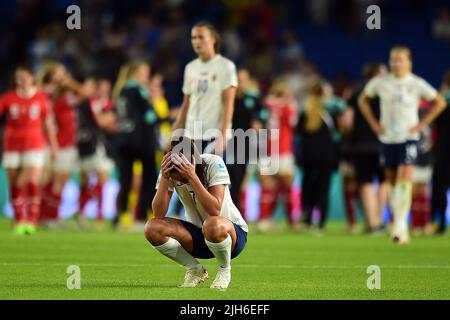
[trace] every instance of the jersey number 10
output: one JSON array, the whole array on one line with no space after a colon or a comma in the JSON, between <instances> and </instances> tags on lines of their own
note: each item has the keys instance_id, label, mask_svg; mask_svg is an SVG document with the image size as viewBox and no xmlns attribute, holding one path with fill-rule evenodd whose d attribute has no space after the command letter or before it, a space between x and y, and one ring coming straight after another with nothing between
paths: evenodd
<instances>
[{"instance_id":1,"label":"jersey number 10","mask_svg":"<svg viewBox=\"0 0 450 320\"><path fill-rule=\"evenodd\" d=\"M208 89L208 81L207 79L203 79L202 81L202 79L198 81L198 93L205 93Z\"/></svg>"}]
</instances>

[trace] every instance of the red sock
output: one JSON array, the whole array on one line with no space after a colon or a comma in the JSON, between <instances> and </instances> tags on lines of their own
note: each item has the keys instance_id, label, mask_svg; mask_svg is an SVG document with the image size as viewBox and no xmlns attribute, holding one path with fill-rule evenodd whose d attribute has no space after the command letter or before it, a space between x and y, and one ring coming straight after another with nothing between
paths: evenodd
<instances>
[{"instance_id":1,"label":"red sock","mask_svg":"<svg viewBox=\"0 0 450 320\"><path fill-rule=\"evenodd\" d=\"M37 221L39 217L40 208L41 202L41 189L39 185L35 183L30 182L28 185L28 195L27 199L28 213L28 222L35 224Z\"/></svg>"},{"instance_id":2,"label":"red sock","mask_svg":"<svg viewBox=\"0 0 450 320\"><path fill-rule=\"evenodd\" d=\"M54 220L58 219L59 209L59 208L61 201L61 197L62 199L61 193L57 193L52 190L49 196L48 203L48 208L49 210L48 215L50 219Z\"/></svg>"},{"instance_id":3,"label":"red sock","mask_svg":"<svg viewBox=\"0 0 450 320\"><path fill-rule=\"evenodd\" d=\"M103 188L104 184L102 183L97 183L93 191L94 195L98 202L97 215L97 220L103 220L102 204L103 202Z\"/></svg>"},{"instance_id":4,"label":"red sock","mask_svg":"<svg viewBox=\"0 0 450 320\"><path fill-rule=\"evenodd\" d=\"M83 210L88 201L92 198L92 192L88 185L86 184L87 185L82 185L80 189L79 204L79 210L81 214L83 214Z\"/></svg>"},{"instance_id":5,"label":"red sock","mask_svg":"<svg viewBox=\"0 0 450 320\"><path fill-rule=\"evenodd\" d=\"M428 222L430 218L430 207L428 199L426 195L422 194L414 194L413 196L411 209L412 219L412 228L421 228L425 227Z\"/></svg>"},{"instance_id":6,"label":"red sock","mask_svg":"<svg viewBox=\"0 0 450 320\"><path fill-rule=\"evenodd\" d=\"M49 183L44 187L42 196L40 214L40 220L57 220L59 213L59 208L61 201L61 194L53 192L53 184Z\"/></svg>"},{"instance_id":7,"label":"red sock","mask_svg":"<svg viewBox=\"0 0 450 320\"><path fill-rule=\"evenodd\" d=\"M48 206L48 201L49 195L51 191L52 187L52 182L48 182L44 187L42 190L42 197L41 204L39 220L46 220L50 219L48 215L49 211Z\"/></svg>"},{"instance_id":8,"label":"red sock","mask_svg":"<svg viewBox=\"0 0 450 320\"><path fill-rule=\"evenodd\" d=\"M285 196L284 197L285 205L285 211L288 219L288 223L289 225L293 225L294 223L293 213L292 196L292 189L290 188L285 188L281 187L280 190L281 195Z\"/></svg>"},{"instance_id":9,"label":"red sock","mask_svg":"<svg viewBox=\"0 0 450 320\"><path fill-rule=\"evenodd\" d=\"M262 220L267 219L271 217L276 203L276 190L267 188L261 187L260 204L260 215L259 219Z\"/></svg>"},{"instance_id":10,"label":"red sock","mask_svg":"<svg viewBox=\"0 0 450 320\"><path fill-rule=\"evenodd\" d=\"M243 220L247 220L246 213L246 191L241 191L239 195L240 199L239 204L240 202L240 209L239 207L242 217L245 219Z\"/></svg>"},{"instance_id":11,"label":"red sock","mask_svg":"<svg viewBox=\"0 0 450 320\"><path fill-rule=\"evenodd\" d=\"M302 206L301 201L302 196L301 189L299 188L294 188L294 186L291 195L292 208L293 212L293 216L296 218L298 218L300 214Z\"/></svg>"},{"instance_id":12,"label":"red sock","mask_svg":"<svg viewBox=\"0 0 450 320\"><path fill-rule=\"evenodd\" d=\"M345 196L345 203L347 211L347 216L348 224L352 226L353 225L354 225L356 221L355 216L355 212L353 204L353 199L355 198L356 194L355 190L351 188L347 190L345 190L344 198Z\"/></svg>"},{"instance_id":13,"label":"red sock","mask_svg":"<svg viewBox=\"0 0 450 320\"><path fill-rule=\"evenodd\" d=\"M12 188L11 186L11 200L14 211L14 217L16 222L23 222L25 219L26 212L25 199L25 193L23 189L22 188L13 186Z\"/></svg>"}]
</instances>

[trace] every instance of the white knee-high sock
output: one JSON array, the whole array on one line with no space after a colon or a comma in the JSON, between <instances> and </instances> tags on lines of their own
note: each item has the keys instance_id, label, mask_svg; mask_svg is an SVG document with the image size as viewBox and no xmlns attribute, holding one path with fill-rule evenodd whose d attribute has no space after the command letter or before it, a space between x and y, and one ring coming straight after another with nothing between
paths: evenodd
<instances>
[{"instance_id":1,"label":"white knee-high sock","mask_svg":"<svg viewBox=\"0 0 450 320\"><path fill-rule=\"evenodd\" d=\"M394 225L396 225L397 230L401 232L406 232L408 228L408 214L410 210L412 199L412 183L408 181L400 180L395 186L393 203Z\"/></svg>"},{"instance_id":2,"label":"white knee-high sock","mask_svg":"<svg viewBox=\"0 0 450 320\"><path fill-rule=\"evenodd\" d=\"M396 192L398 193L399 209L400 210L402 215L406 215L408 214L411 207L412 199L412 182L403 180L400 180L397 184L398 191Z\"/></svg>"},{"instance_id":3,"label":"white knee-high sock","mask_svg":"<svg viewBox=\"0 0 450 320\"><path fill-rule=\"evenodd\" d=\"M154 246L154 248L164 255L173 260L179 264L189 269L196 268L200 268L201 266L197 260L188 252L186 251L176 239L169 237L169 240L163 244L158 246Z\"/></svg>"},{"instance_id":4,"label":"white knee-high sock","mask_svg":"<svg viewBox=\"0 0 450 320\"><path fill-rule=\"evenodd\" d=\"M230 268L231 255L232 241L231 236L228 234L226 239L221 242L217 243L214 243L209 241L205 239L205 242L208 247L212 253L213 253L217 260L220 268Z\"/></svg>"},{"instance_id":5,"label":"white knee-high sock","mask_svg":"<svg viewBox=\"0 0 450 320\"><path fill-rule=\"evenodd\" d=\"M392 214L395 216L394 212L397 211L397 190L396 185L395 185L391 187L389 191L389 204Z\"/></svg>"}]
</instances>

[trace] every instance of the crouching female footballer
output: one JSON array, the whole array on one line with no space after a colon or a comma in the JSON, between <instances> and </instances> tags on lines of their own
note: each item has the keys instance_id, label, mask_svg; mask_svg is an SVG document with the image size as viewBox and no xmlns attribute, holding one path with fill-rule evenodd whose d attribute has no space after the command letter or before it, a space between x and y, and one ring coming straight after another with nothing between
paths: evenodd
<instances>
[{"instance_id":1,"label":"crouching female footballer","mask_svg":"<svg viewBox=\"0 0 450 320\"><path fill-rule=\"evenodd\" d=\"M180 287L195 287L206 280L209 276L206 270L195 258L205 259L216 258L218 263L218 272L210 288L225 289L229 286L231 278L231 260L239 255L246 245L248 228L239 211L232 201L229 189L230 179L225 164L221 157L211 154L204 154L200 155L193 142L188 137L176 137L172 139L170 152L166 153L162 161L161 170L156 187L157 191L152 203L154 218L146 223L145 236L152 246L161 253L187 269L184 282ZM168 210L170 199L175 189L185 209L187 221L165 217Z\"/></svg>"}]
</instances>

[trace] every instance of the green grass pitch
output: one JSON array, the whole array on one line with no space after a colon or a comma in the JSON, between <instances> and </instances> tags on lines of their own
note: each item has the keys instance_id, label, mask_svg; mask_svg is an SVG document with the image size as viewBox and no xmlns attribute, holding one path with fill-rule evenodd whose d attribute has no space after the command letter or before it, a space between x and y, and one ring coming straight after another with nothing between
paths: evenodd
<instances>
[{"instance_id":1,"label":"green grass pitch","mask_svg":"<svg viewBox=\"0 0 450 320\"><path fill-rule=\"evenodd\" d=\"M320 236L283 231L270 234L250 233L247 246L243 253L232 262L232 280L230 288L225 293L208 288L215 275L215 260L202 261L211 274L207 282L194 289L182 289L177 287L184 277L184 270L149 246L141 233L60 231L39 231L35 236L18 237L12 234L9 220L0 219L0 299L185 299L189 300L204 299L450 299L450 237L423 236L413 237L410 246L394 246L386 236L374 237L345 234L343 224L331 223L325 236ZM81 272L81 290L68 290L65 283L70 275L66 273L68 265L79 265ZM368 265L378 265L381 269L381 290L371 290L367 289Z\"/></svg>"}]
</instances>

